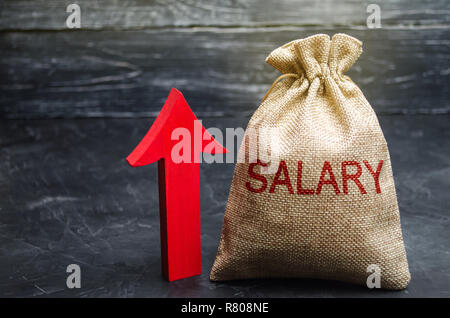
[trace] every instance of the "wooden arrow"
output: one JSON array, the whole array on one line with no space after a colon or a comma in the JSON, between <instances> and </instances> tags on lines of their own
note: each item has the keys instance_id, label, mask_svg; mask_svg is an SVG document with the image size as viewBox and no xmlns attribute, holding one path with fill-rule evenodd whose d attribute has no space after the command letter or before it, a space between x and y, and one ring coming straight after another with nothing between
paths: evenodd
<instances>
[{"instance_id":1,"label":"wooden arrow","mask_svg":"<svg viewBox=\"0 0 450 318\"><path fill-rule=\"evenodd\" d=\"M160 214L161 256L163 275L168 281L172 281L201 274L200 207L200 179L199 160L201 152L212 153L227 153L226 149L211 136L196 118L180 91L173 87L161 111L148 132L138 145L127 158L128 163L133 167L142 166L158 161L158 174ZM186 146L180 153L175 151L175 155L183 154L184 161L180 162L180 158L175 158L172 153L174 145L181 142L178 137L173 139L172 135L177 128L190 135L190 140L182 140ZM188 135L184 134L183 139Z\"/></svg>"}]
</instances>

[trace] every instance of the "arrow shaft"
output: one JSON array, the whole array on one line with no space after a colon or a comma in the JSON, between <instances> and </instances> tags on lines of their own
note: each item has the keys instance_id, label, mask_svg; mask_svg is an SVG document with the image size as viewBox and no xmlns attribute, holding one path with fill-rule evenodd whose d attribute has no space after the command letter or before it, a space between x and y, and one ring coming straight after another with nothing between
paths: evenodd
<instances>
[{"instance_id":1,"label":"arrow shaft","mask_svg":"<svg viewBox=\"0 0 450 318\"><path fill-rule=\"evenodd\" d=\"M200 214L200 172L198 163L183 163L175 164L172 160L160 159L158 162L158 174L159 190L161 237L161 258L163 275L170 281L200 274L201 270Z\"/></svg>"}]
</instances>

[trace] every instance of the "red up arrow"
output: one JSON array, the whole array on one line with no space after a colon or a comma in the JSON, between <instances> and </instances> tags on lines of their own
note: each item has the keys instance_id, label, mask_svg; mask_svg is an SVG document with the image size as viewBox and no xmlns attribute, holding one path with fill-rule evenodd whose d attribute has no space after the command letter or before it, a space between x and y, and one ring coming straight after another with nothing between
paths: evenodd
<instances>
[{"instance_id":1,"label":"red up arrow","mask_svg":"<svg viewBox=\"0 0 450 318\"><path fill-rule=\"evenodd\" d=\"M214 154L228 152L225 148L213 139L197 119L181 93L173 87L161 111L148 132L131 154L127 158L128 163L134 167L146 165L158 161L158 178L159 188L161 251L162 271L165 278L170 281L201 274L200 208L200 181L199 160L201 152ZM185 159L180 163L179 154ZM185 147L179 151L181 142ZM184 140L188 136L191 140Z\"/></svg>"}]
</instances>

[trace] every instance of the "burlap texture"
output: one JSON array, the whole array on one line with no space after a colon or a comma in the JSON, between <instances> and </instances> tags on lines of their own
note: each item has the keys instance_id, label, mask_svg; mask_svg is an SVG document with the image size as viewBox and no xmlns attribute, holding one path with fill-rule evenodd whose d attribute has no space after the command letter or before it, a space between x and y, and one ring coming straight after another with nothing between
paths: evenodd
<instances>
[{"instance_id":1,"label":"burlap texture","mask_svg":"<svg viewBox=\"0 0 450 318\"><path fill-rule=\"evenodd\" d=\"M332 279L366 285L368 274L367 269L370 264L376 264L381 270L381 287L388 289L404 289L410 281L410 277L402 235L398 208L389 152L375 113L359 88L344 74L362 53L362 42L345 34L335 34L330 41L329 35L321 34L293 41L273 51L265 61L284 74L293 73L298 74L300 78L289 78L276 84L274 88L251 117L247 128L274 127L277 143L271 155L286 162L294 193L286 186L278 185L273 193L268 192L275 176L271 174L265 175L267 179L267 189L260 193L250 192L246 186L247 181L255 188L262 187L261 182L249 177L249 162L237 163L228 199L219 247L210 277L212 281L270 277L294 277ZM367 193L363 195L354 181L348 180L348 195L343 192L342 165L346 161L359 162L363 170L359 180ZM339 195L331 184L324 184L319 195L317 191L318 182L325 161L329 161L340 191ZM384 160L379 177L380 193L377 193L374 179L362 161L367 161L375 171L380 160ZM302 187L314 190L314 194L298 194L296 186L298 161L302 161ZM243 142L238 156L248 155L249 150ZM259 174L260 165L254 169Z\"/></svg>"}]
</instances>

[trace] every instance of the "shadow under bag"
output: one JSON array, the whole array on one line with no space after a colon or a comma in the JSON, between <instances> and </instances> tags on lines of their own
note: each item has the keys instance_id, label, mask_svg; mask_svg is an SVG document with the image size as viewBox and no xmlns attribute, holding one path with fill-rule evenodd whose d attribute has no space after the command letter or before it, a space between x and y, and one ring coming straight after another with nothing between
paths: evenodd
<instances>
[{"instance_id":1,"label":"shadow under bag","mask_svg":"<svg viewBox=\"0 0 450 318\"><path fill-rule=\"evenodd\" d=\"M284 74L275 83L249 121L244 141L240 149L236 165L225 214L219 248L210 276L212 281L270 277L296 277L330 279L365 285L373 269L379 270L382 289L404 289L411 280L403 241L396 195L388 148L375 113L361 91L345 73L362 53L362 42L345 34L336 34L330 39L329 35L320 34L304 39L293 41L273 51L265 61ZM255 134L259 147L252 147L251 139ZM261 149L265 149L267 156L261 157Z\"/></svg>"}]
</instances>

